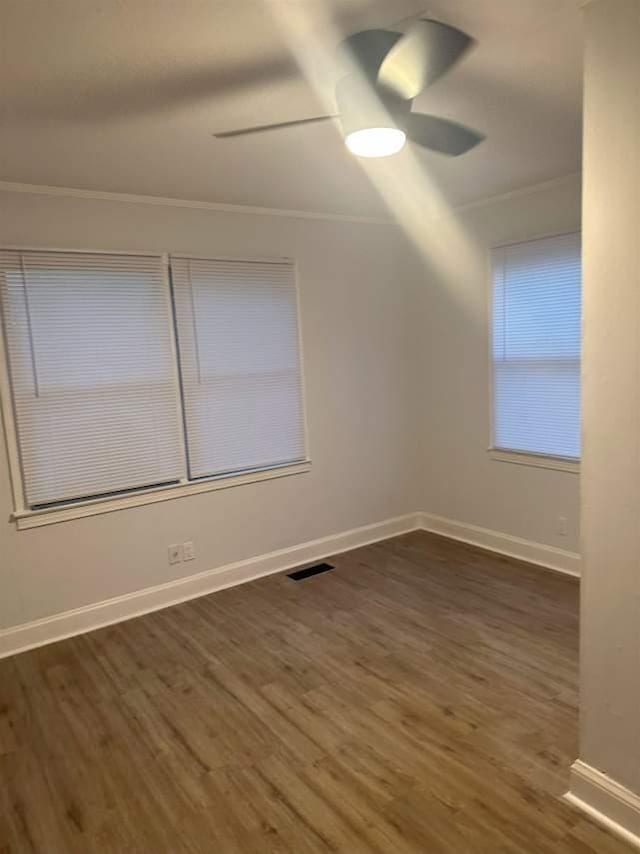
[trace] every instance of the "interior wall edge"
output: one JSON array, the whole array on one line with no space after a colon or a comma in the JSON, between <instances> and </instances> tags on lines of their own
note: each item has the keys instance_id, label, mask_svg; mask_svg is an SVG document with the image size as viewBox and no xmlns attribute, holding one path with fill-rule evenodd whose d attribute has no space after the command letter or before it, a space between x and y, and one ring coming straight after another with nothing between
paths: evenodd
<instances>
[{"instance_id":1,"label":"interior wall edge","mask_svg":"<svg viewBox=\"0 0 640 854\"><path fill-rule=\"evenodd\" d=\"M640 851L640 796L579 758L572 766L569 791L563 796L565 800L632 845Z\"/></svg>"}]
</instances>

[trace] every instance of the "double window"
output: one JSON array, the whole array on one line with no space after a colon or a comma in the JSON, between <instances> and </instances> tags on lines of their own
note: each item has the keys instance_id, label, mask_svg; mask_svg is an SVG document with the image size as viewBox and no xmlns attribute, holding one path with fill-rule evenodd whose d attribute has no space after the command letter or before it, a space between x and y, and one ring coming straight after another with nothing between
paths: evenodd
<instances>
[{"instance_id":1,"label":"double window","mask_svg":"<svg viewBox=\"0 0 640 854\"><path fill-rule=\"evenodd\" d=\"M576 463L580 456L580 356L581 334L581 251L579 234L565 234L496 248L493 252L493 309L492 313L493 449Z\"/></svg>"},{"instance_id":2,"label":"double window","mask_svg":"<svg viewBox=\"0 0 640 854\"><path fill-rule=\"evenodd\" d=\"M203 259L143 254L0 250L0 295L12 409L11 418L19 480L17 511L34 511L157 488L291 466L306 460L303 400L295 274L292 262Z\"/></svg>"}]
</instances>

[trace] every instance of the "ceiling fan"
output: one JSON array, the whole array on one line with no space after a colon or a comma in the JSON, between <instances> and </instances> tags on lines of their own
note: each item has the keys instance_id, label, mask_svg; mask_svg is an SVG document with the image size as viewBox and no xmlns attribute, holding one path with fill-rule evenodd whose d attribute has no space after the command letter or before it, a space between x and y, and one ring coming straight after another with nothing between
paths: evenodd
<instances>
[{"instance_id":1,"label":"ceiling fan","mask_svg":"<svg viewBox=\"0 0 640 854\"><path fill-rule=\"evenodd\" d=\"M464 154L486 138L483 134L447 119L411 111L413 100L427 87L447 72L475 42L472 38L458 29L431 19L420 19L404 34L396 31L377 29L361 31L347 38L341 46L358 68L338 80L335 91L338 113L216 133L215 137L221 139L282 129L339 118L347 147L357 156L378 157L394 154L403 147L407 139L428 149L452 156Z\"/></svg>"}]
</instances>

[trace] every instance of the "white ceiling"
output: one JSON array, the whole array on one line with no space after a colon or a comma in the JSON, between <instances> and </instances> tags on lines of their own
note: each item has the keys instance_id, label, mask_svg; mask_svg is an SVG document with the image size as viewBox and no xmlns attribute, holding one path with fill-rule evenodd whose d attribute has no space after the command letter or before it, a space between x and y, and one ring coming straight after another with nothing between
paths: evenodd
<instances>
[{"instance_id":1,"label":"white ceiling","mask_svg":"<svg viewBox=\"0 0 640 854\"><path fill-rule=\"evenodd\" d=\"M205 0L3 0L0 39L0 180L241 204L370 216L385 215L385 208L361 164L346 149L333 122L229 140L214 140L211 132L326 113L341 66L335 56L336 43L344 34L371 27L392 27L399 19L423 11L465 30L478 40L478 46L450 73L417 99L413 108L449 117L482 130L489 137L479 148L460 158L448 159L419 150L420 163L456 205L574 172L579 168L582 56L580 11L573 0ZM369 162L368 169L393 169L392 160ZM406 150L393 159L414 156Z\"/></svg>"}]
</instances>

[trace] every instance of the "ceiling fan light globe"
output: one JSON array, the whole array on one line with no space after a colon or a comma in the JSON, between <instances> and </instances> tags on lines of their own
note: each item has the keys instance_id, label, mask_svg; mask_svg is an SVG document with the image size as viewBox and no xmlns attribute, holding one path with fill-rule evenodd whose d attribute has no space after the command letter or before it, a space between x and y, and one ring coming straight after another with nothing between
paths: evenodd
<instances>
[{"instance_id":1,"label":"ceiling fan light globe","mask_svg":"<svg viewBox=\"0 0 640 854\"><path fill-rule=\"evenodd\" d=\"M390 127L373 127L359 129L348 134L345 139L345 143L350 151L357 156L368 158L375 158L388 156L398 153L404 146L406 142L406 135L404 131L398 128Z\"/></svg>"}]
</instances>

